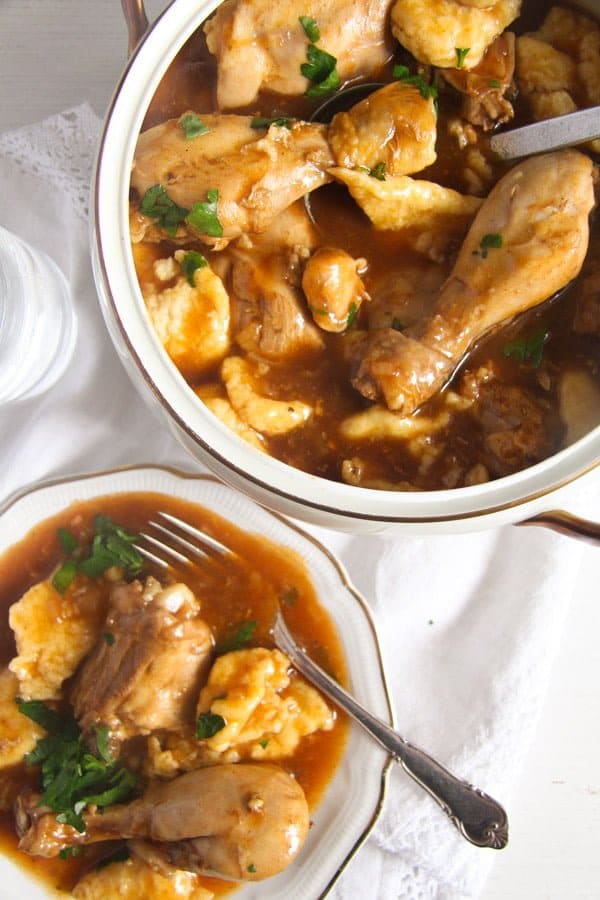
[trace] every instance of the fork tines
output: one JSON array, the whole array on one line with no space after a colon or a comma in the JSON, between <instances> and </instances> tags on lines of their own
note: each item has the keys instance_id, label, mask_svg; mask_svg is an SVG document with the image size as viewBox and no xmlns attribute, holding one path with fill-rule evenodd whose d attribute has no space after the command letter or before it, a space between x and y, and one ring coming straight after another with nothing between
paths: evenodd
<instances>
[{"instance_id":1,"label":"fork tines","mask_svg":"<svg viewBox=\"0 0 600 900\"><path fill-rule=\"evenodd\" d=\"M161 511L156 514L157 518L165 521L150 520L147 528L153 528L158 535L144 531L139 534L139 538L150 545L150 549L137 541L136 547L143 556L153 562L166 568L174 563L185 564L213 559L215 555L232 555L233 551L215 539L186 522L170 514Z\"/></svg>"}]
</instances>

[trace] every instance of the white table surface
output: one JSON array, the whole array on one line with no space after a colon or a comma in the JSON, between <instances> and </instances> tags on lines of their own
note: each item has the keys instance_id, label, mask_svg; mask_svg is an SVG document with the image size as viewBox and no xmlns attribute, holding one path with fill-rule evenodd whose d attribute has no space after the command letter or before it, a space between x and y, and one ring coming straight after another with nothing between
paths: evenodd
<instances>
[{"instance_id":1,"label":"white table surface","mask_svg":"<svg viewBox=\"0 0 600 900\"><path fill-rule=\"evenodd\" d=\"M562 649L556 664L538 732L510 810L511 839L508 848L498 855L483 896L485 900L573 900L600 896L600 629L600 548L586 547L574 603L567 622ZM126 60L127 34L117 0L0 0L0 131L36 121L86 100L102 116ZM150 19L165 7L165 0L147 0L146 7Z\"/></svg>"}]
</instances>

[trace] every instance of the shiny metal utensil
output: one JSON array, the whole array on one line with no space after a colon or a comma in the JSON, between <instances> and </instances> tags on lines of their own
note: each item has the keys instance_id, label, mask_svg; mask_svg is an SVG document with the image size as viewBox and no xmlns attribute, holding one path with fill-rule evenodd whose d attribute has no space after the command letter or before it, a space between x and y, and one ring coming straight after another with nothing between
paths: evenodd
<instances>
[{"instance_id":1,"label":"shiny metal utensil","mask_svg":"<svg viewBox=\"0 0 600 900\"><path fill-rule=\"evenodd\" d=\"M490 147L500 158L509 160L580 144L600 137L600 105L590 108L559 116L493 135L490 139Z\"/></svg>"},{"instance_id":2,"label":"shiny metal utensil","mask_svg":"<svg viewBox=\"0 0 600 900\"><path fill-rule=\"evenodd\" d=\"M506 813L500 804L481 790L458 778L425 752L408 742L382 720L370 713L313 661L295 641L287 628L282 613L277 610L271 630L274 642L279 649L286 653L298 671L341 708L401 764L405 771L432 796L466 839L477 846L502 849L508 842L508 822ZM161 566L210 564L224 555L235 557L235 553L225 546L184 521L161 511L149 525L152 531L143 531L135 545L143 556Z\"/></svg>"}]
</instances>

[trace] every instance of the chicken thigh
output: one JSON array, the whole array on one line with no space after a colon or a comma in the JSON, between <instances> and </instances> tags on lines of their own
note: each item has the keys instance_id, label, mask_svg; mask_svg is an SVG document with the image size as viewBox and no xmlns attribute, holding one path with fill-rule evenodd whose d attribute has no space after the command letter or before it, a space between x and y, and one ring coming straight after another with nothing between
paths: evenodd
<instances>
[{"instance_id":1,"label":"chicken thigh","mask_svg":"<svg viewBox=\"0 0 600 900\"><path fill-rule=\"evenodd\" d=\"M291 96L303 94L311 84L301 72L301 65L306 62L308 37L299 20L300 16L315 19L320 33L318 46L336 58L338 72L342 83L358 75L370 76L375 74L391 54L390 37L387 30L387 15L391 0L355 0L349 5L346 0L296 0L282 4L261 0L226 0L204 27L210 52L218 58L217 102L220 109L246 106L254 102L260 90Z\"/></svg>"},{"instance_id":2,"label":"chicken thigh","mask_svg":"<svg viewBox=\"0 0 600 900\"><path fill-rule=\"evenodd\" d=\"M214 642L210 628L199 616L200 605L186 585L177 584L164 588L153 578L148 578L144 586L139 582L118 585L112 592L103 637L78 672L71 697L78 722L84 733L96 724L109 727L113 742L138 734L147 734L157 728L178 730L188 721L193 720L195 700L204 675L208 672Z\"/></svg>"},{"instance_id":3,"label":"chicken thigh","mask_svg":"<svg viewBox=\"0 0 600 900\"><path fill-rule=\"evenodd\" d=\"M417 328L404 333L388 328L373 331L353 382L355 389L371 400L383 399L389 408L405 415L412 413L443 386L473 343L489 330L547 299L579 274L588 247L589 233L588 216L594 202L591 160L576 150L565 150L531 158L517 165L499 181L483 204L469 231L450 276L443 286L432 312Z\"/></svg>"},{"instance_id":4,"label":"chicken thigh","mask_svg":"<svg viewBox=\"0 0 600 900\"><path fill-rule=\"evenodd\" d=\"M269 764L246 764L240 763L205 767L187 773L167 782L153 782L142 797L129 803L107 807L100 812L83 813L86 831L80 833L71 826L59 823L55 814L37 805L36 795L20 799L17 814L20 848L31 855L56 856L66 847L108 840L140 838L155 842L154 847L169 863L180 869L196 872L211 872L230 879L259 881L284 869L295 857L303 845L309 826L309 810L303 790L293 777L280 768Z\"/></svg>"},{"instance_id":5,"label":"chicken thigh","mask_svg":"<svg viewBox=\"0 0 600 900\"><path fill-rule=\"evenodd\" d=\"M334 164L323 124L296 121L288 127L272 124L268 129L251 127L252 117L212 114L200 117L208 131L191 140L187 139L179 119L171 119L142 133L138 140L131 183L142 198L150 188L161 184L171 201L183 208L184 213L198 203L206 202L208 192L217 191L217 216L222 229L222 237L194 230L189 235L219 249L244 232L262 232L278 214L299 198L330 180L325 170ZM156 238L164 239L164 233Z\"/></svg>"}]
</instances>

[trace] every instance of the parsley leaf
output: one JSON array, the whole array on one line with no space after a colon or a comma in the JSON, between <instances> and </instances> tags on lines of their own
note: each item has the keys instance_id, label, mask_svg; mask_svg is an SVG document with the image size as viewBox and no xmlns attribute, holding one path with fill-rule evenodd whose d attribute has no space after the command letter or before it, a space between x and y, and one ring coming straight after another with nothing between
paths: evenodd
<instances>
[{"instance_id":1,"label":"parsley leaf","mask_svg":"<svg viewBox=\"0 0 600 900\"><path fill-rule=\"evenodd\" d=\"M58 539L61 547L64 552L70 554L76 549L78 545L77 540L70 530L64 528L58 528L57 533Z\"/></svg>"},{"instance_id":2,"label":"parsley leaf","mask_svg":"<svg viewBox=\"0 0 600 900\"><path fill-rule=\"evenodd\" d=\"M54 574L51 582L53 586L60 594L64 594L67 589L73 580L77 572L77 563L73 560L70 559L65 561Z\"/></svg>"},{"instance_id":3,"label":"parsley leaf","mask_svg":"<svg viewBox=\"0 0 600 900\"><path fill-rule=\"evenodd\" d=\"M542 360L544 346L549 336L549 332L542 329L527 337L523 336L512 341L506 344L503 349L503 355L507 358L512 358L520 362L528 364L535 368L539 368Z\"/></svg>"},{"instance_id":4,"label":"parsley leaf","mask_svg":"<svg viewBox=\"0 0 600 900\"><path fill-rule=\"evenodd\" d=\"M300 16L299 21L303 28L307 37L312 43L316 43L320 38L320 30L315 19L307 16Z\"/></svg>"},{"instance_id":5,"label":"parsley leaf","mask_svg":"<svg viewBox=\"0 0 600 900\"><path fill-rule=\"evenodd\" d=\"M196 729L195 734L198 739L206 739L212 737L224 728L226 724L225 720L221 715L210 713L201 713L198 718L196 725Z\"/></svg>"},{"instance_id":6,"label":"parsley leaf","mask_svg":"<svg viewBox=\"0 0 600 900\"><path fill-rule=\"evenodd\" d=\"M264 117L253 117L250 124L253 129L266 128L274 125L291 129L292 125L295 120L293 118L285 116L270 117L272 118Z\"/></svg>"},{"instance_id":7,"label":"parsley leaf","mask_svg":"<svg viewBox=\"0 0 600 900\"><path fill-rule=\"evenodd\" d=\"M117 566L124 568L129 578L139 574L143 564L143 559L141 555L133 545L137 539L136 535L130 534L120 526L115 524L107 517L99 514L95 519L95 534L92 544L89 557L78 563L78 569L91 578L97 577L110 568Z\"/></svg>"},{"instance_id":8,"label":"parsley leaf","mask_svg":"<svg viewBox=\"0 0 600 900\"><path fill-rule=\"evenodd\" d=\"M465 59L471 48L455 48L457 60L457 68L460 69L463 67Z\"/></svg>"},{"instance_id":9,"label":"parsley leaf","mask_svg":"<svg viewBox=\"0 0 600 900\"><path fill-rule=\"evenodd\" d=\"M180 266L187 278L189 284L193 287L195 287L194 273L198 268L202 268L208 266L208 263L206 259L201 253L192 250L187 252L180 261Z\"/></svg>"},{"instance_id":10,"label":"parsley leaf","mask_svg":"<svg viewBox=\"0 0 600 900\"><path fill-rule=\"evenodd\" d=\"M254 619L241 624L230 640L226 641L217 648L217 653L221 655L228 652L242 649L251 641L258 624Z\"/></svg>"},{"instance_id":11,"label":"parsley leaf","mask_svg":"<svg viewBox=\"0 0 600 900\"><path fill-rule=\"evenodd\" d=\"M223 229L217 215L218 199L218 190L210 188L207 192L207 200L195 203L186 218L186 223L196 230L207 234L214 237L222 237L223 233Z\"/></svg>"},{"instance_id":12,"label":"parsley leaf","mask_svg":"<svg viewBox=\"0 0 600 900\"><path fill-rule=\"evenodd\" d=\"M481 238L479 250L473 251L473 255L480 255L483 259L487 258L489 249L500 249L503 245L502 235L499 233L487 233Z\"/></svg>"},{"instance_id":13,"label":"parsley leaf","mask_svg":"<svg viewBox=\"0 0 600 900\"><path fill-rule=\"evenodd\" d=\"M347 317L346 322L346 326L347 328L351 327L354 323L356 319L358 312L358 306L354 301L350 307Z\"/></svg>"},{"instance_id":14,"label":"parsley leaf","mask_svg":"<svg viewBox=\"0 0 600 900\"><path fill-rule=\"evenodd\" d=\"M381 181L385 181L386 177L386 162L379 162L376 166L369 170L369 175L374 178Z\"/></svg>"},{"instance_id":15,"label":"parsley leaf","mask_svg":"<svg viewBox=\"0 0 600 900\"><path fill-rule=\"evenodd\" d=\"M210 133L210 129L197 115L190 113L181 117L180 124L183 130L186 139L190 140L205 134Z\"/></svg>"},{"instance_id":16,"label":"parsley leaf","mask_svg":"<svg viewBox=\"0 0 600 900\"><path fill-rule=\"evenodd\" d=\"M340 78L336 68L337 61L335 57L311 43L307 45L307 62L300 65L301 73L314 84L306 90L305 95L311 97L318 97L335 91L340 86Z\"/></svg>"},{"instance_id":17,"label":"parsley leaf","mask_svg":"<svg viewBox=\"0 0 600 900\"><path fill-rule=\"evenodd\" d=\"M175 235L179 225L185 218L189 211L179 206L170 198L162 185L158 184L149 188L145 193L140 204L140 211L143 215L156 220L156 224L164 230L171 238Z\"/></svg>"},{"instance_id":18,"label":"parsley leaf","mask_svg":"<svg viewBox=\"0 0 600 900\"><path fill-rule=\"evenodd\" d=\"M497 79L490 79L488 83L490 87L497 89L502 87L502 82Z\"/></svg>"},{"instance_id":19,"label":"parsley leaf","mask_svg":"<svg viewBox=\"0 0 600 900\"><path fill-rule=\"evenodd\" d=\"M85 832L85 823L81 814L90 803L102 807L129 800L136 786L136 779L133 773L116 763L91 753L84 742L79 728L74 719L64 718L40 701L18 702L19 711L48 730L48 736L38 740L34 749L24 757L27 764L40 766L43 791L40 800L40 805L47 805L57 813L57 821L72 826L81 832ZM99 751L108 753L106 741L108 732L98 727L96 731Z\"/></svg>"},{"instance_id":20,"label":"parsley leaf","mask_svg":"<svg viewBox=\"0 0 600 900\"><path fill-rule=\"evenodd\" d=\"M432 84L428 84L421 75L413 75L407 66L398 64L393 66L393 77L405 83L416 86L424 99L433 99L436 103L438 96L438 92L436 87Z\"/></svg>"}]
</instances>

